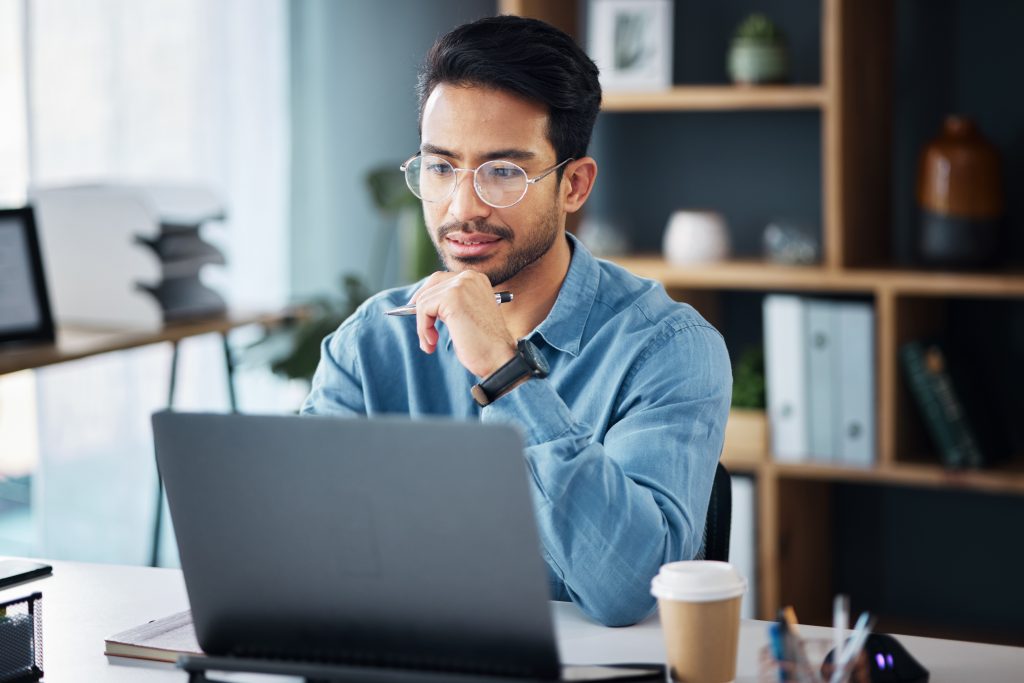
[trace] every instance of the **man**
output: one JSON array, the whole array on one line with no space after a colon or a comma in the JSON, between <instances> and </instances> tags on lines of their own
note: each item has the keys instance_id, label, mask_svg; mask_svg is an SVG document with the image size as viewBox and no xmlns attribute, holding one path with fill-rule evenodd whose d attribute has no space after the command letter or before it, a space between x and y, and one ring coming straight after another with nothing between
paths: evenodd
<instances>
[{"instance_id":1,"label":"man","mask_svg":"<svg viewBox=\"0 0 1024 683\"><path fill-rule=\"evenodd\" d=\"M445 415L518 425L524 436L534 501L553 597L571 601L607 626L633 624L653 611L649 582L663 562L692 558L700 547L705 515L731 397L731 369L722 337L689 306L671 301L662 287L595 258L564 229L566 215L582 208L593 187L598 164L585 154L601 99L596 66L567 35L540 21L508 16L485 19L457 28L433 45L419 77L421 150L403 166L410 188L421 198L428 231L446 268L414 286L383 292L370 299L323 344L321 362L302 413ZM384 315L386 309L415 303L415 319ZM496 304L496 292L512 292L511 302Z\"/></svg>"}]
</instances>

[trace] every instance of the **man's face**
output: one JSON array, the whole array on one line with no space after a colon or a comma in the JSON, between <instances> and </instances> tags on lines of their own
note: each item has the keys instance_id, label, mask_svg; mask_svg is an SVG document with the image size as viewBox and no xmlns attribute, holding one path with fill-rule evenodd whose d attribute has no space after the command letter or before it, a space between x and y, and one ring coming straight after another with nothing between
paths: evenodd
<instances>
[{"instance_id":1,"label":"man's face","mask_svg":"<svg viewBox=\"0 0 1024 683\"><path fill-rule=\"evenodd\" d=\"M427 229L446 268L453 272L471 269L487 274L493 286L509 281L525 268L543 259L563 229L564 217L558 191L558 176L554 173L530 186L524 198L514 206L500 209L491 207L480 199L475 192L471 174L459 172L459 185L447 200L423 203ZM531 178L560 161L547 137L548 115L544 107L503 91L442 83L435 87L425 103L421 131L421 152L445 158L455 167L472 169L487 161L501 158L522 167Z\"/></svg>"}]
</instances>

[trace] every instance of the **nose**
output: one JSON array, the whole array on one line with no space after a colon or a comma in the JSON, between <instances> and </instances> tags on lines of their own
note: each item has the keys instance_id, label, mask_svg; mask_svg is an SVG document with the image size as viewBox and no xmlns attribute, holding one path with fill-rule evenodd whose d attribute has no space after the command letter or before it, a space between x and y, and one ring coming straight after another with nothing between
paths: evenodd
<instances>
[{"instance_id":1,"label":"nose","mask_svg":"<svg viewBox=\"0 0 1024 683\"><path fill-rule=\"evenodd\" d=\"M480 199L474 186L473 173L460 173L457 179L456 187L450 199L448 210L449 215L455 220L461 222L469 222L479 219L488 217L492 211L491 207Z\"/></svg>"}]
</instances>

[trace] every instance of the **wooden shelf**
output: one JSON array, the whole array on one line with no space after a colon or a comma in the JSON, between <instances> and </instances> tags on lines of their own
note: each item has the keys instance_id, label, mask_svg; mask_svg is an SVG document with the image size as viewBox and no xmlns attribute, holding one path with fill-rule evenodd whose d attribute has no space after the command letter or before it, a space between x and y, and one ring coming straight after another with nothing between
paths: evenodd
<instances>
[{"instance_id":1,"label":"wooden shelf","mask_svg":"<svg viewBox=\"0 0 1024 683\"><path fill-rule=\"evenodd\" d=\"M741 86L724 85L720 86L677 86L665 91L647 92L604 92L601 111L608 112L705 111L823 109L827 101L826 90L820 86Z\"/></svg>"},{"instance_id":2,"label":"wooden shelf","mask_svg":"<svg viewBox=\"0 0 1024 683\"><path fill-rule=\"evenodd\" d=\"M1018 464L984 470L951 471L935 464L898 463L888 466L878 466L871 468L863 468L807 463L786 463L770 462L763 467L772 468L779 478L852 483L864 483L950 489L970 490L987 493L1024 494L1024 467Z\"/></svg>"},{"instance_id":3,"label":"wooden shelf","mask_svg":"<svg viewBox=\"0 0 1024 683\"><path fill-rule=\"evenodd\" d=\"M737 260L702 266L682 267L670 264L658 256L615 257L614 262L640 276L660 280L666 288L697 289L752 290L788 290L837 291L870 293L876 285L868 278L858 278L819 266L793 266L774 264L759 260Z\"/></svg>"},{"instance_id":4,"label":"wooden shelf","mask_svg":"<svg viewBox=\"0 0 1024 683\"><path fill-rule=\"evenodd\" d=\"M659 256L631 256L614 258L614 262L638 275L661 281L669 289L759 290L789 290L872 294L887 290L902 295L977 297L1024 297L1024 273L972 273L920 271L882 268L874 269L837 269L820 266L797 266L781 265L754 259L726 261L718 264L684 267L672 265Z\"/></svg>"}]
</instances>

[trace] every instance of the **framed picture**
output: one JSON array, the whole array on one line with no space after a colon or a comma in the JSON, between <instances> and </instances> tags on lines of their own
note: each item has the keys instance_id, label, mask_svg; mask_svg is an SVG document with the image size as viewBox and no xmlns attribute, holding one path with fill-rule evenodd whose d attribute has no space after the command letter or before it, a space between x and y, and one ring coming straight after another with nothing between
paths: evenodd
<instances>
[{"instance_id":1,"label":"framed picture","mask_svg":"<svg viewBox=\"0 0 1024 683\"><path fill-rule=\"evenodd\" d=\"M591 0L589 5L588 50L600 70L600 82L604 90L658 90L671 88L672 82L673 0Z\"/></svg>"},{"instance_id":2,"label":"framed picture","mask_svg":"<svg viewBox=\"0 0 1024 683\"><path fill-rule=\"evenodd\" d=\"M0 343L19 341L54 341L54 328L44 275L40 247L31 206L17 209L0 209Z\"/></svg>"}]
</instances>

